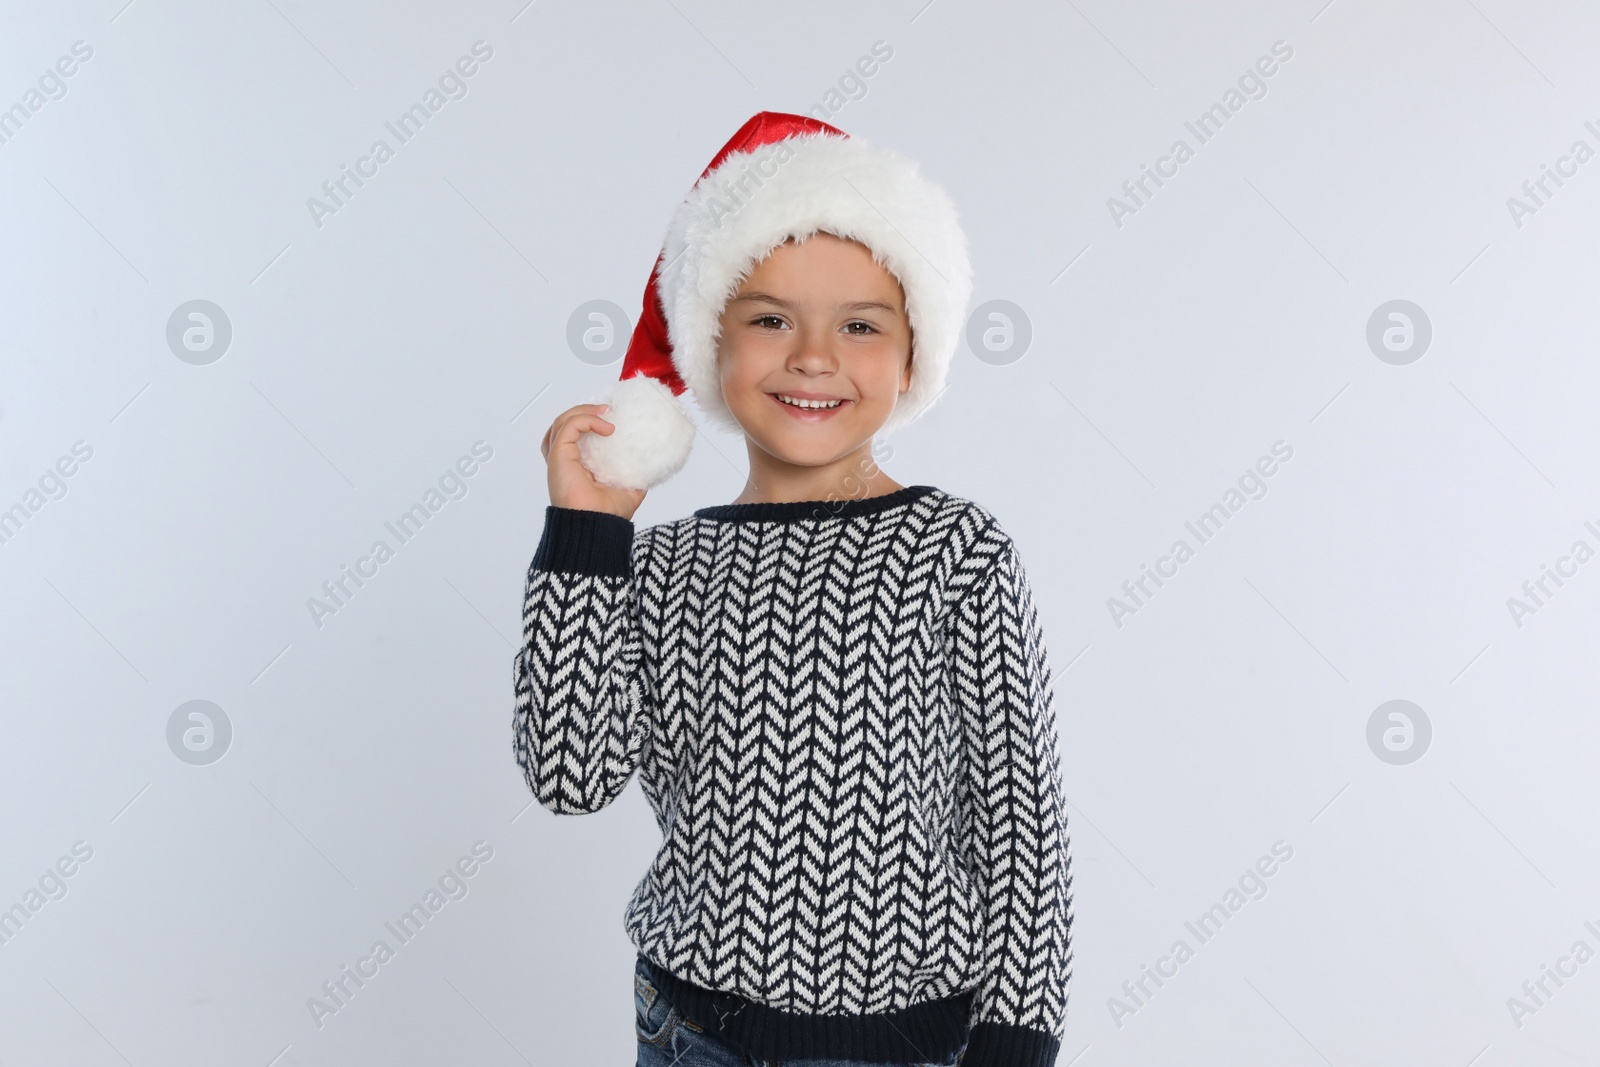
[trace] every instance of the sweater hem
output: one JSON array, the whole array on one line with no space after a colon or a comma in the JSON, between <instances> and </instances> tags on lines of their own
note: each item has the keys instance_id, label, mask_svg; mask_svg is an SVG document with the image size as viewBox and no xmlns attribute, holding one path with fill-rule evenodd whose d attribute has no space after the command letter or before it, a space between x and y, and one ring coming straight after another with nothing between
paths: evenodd
<instances>
[{"instance_id":1,"label":"sweater hem","mask_svg":"<svg viewBox=\"0 0 1600 1067\"><path fill-rule=\"evenodd\" d=\"M1001 1022L986 1021L975 1024L972 1028L970 1043L961 1061L962 1067L1053 1067L1057 1060L1061 1042L1053 1034L1032 1028Z\"/></svg>"},{"instance_id":2,"label":"sweater hem","mask_svg":"<svg viewBox=\"0 0 1600 1067\"><path fill-rule=\"evenodd\" d=\"M968 1039L970 1015L975 989L920 1003L898 1011L874 1014L831 1014L790 1012L765 1005L736 994L711 990L675 975L639 954L660 994L685 1017L755 1058L787 1061L793 1059L848 1059L866 1063L899 1064L952 1059Z\"/></svg>"}]
</instances>

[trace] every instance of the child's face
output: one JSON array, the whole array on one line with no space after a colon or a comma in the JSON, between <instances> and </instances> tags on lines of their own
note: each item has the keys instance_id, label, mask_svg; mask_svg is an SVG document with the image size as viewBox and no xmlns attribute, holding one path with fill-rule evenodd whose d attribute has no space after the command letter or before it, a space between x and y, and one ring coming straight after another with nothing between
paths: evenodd
<instances>
[{"instance_id":1,"label":"child's face","mask_svg":"<svg viewBox=\"0 0 1600 1067\"><path fill-rule=\"evenodd\" d=\"M912 337L901 284L858 243L820 231L803 242L781 244L751 271L722 312L717 362L723 396L750 440L778 459L801 467L835 462L868 442L889 416L899 395L910 388ZM795 408L777 399L781 393L844 401L832 410Z\"/></svg>"}]
</instances>

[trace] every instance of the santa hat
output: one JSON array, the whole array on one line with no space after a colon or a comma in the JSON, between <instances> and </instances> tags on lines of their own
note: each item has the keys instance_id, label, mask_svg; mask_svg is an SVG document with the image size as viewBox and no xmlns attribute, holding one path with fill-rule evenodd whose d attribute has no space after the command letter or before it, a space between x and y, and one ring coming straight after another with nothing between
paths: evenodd
<instances>
[{"instance_id":1,"label":"santa hat","mask_svg":"<svg viewBox=\"0 0 1600 1067\"><path fill-rule=\"evenodd\" d=\"M622 488L649 489L676 474L687 461L697 431L680 396L688 390L711 423L737 433L742 431L722 395L716 363L721 311L752 268L778 245L823 231L864 244L901 284L913 337L911 388L899 397L883 431L890 432L916 418L940 396L959 340L972 287L967 245L954 205L943 189L921 176L915 162L810 117L763 111L750 118L719 151L674 214L644 294L642 311L603 417L616 427L609 436L587 432L578 439L582 463L601 482Z\"/></svg>"}]
</instances>

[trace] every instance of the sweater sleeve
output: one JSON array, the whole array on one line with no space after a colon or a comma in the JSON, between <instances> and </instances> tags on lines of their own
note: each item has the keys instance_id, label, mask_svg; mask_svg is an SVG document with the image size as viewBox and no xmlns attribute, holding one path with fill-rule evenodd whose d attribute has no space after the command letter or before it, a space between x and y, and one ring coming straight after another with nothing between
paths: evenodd
<instances>
[{"instance_id":1,"label":"sweater sleeve","mask_svg":"<svg viewBox=\"0 0 1600 1067\"><path fill-rule=\"evenodd\" d=\"M948 639L967 773L958 790L958 835L983 899L985 977L973 1002L970 1039L962 1067L1049 1067L1054 1064L1063 1038L1072 960L1070 933L1073 911L1069 836L1059 780L1059 761L1051 677L1038 611L1015 543L1001 535L1004 543L988 560L983 573L962 595L950 614Z\"/></svg>"},{"instance_id":2,"label":"sweater sleeve","mask_svg":"<svg viewBox=\"0 0 1600 1067\"><path fill-rule=\"evenodd\" d=\"M650 737L652 687L646 673L638 605L633 521L607 513L547 506L544 532L527 574L523 611L523 642L514 659L514 752L530 789L543 806L560 815L600 811L620 794L642 758Z\"/></svg>"}]
</instances>

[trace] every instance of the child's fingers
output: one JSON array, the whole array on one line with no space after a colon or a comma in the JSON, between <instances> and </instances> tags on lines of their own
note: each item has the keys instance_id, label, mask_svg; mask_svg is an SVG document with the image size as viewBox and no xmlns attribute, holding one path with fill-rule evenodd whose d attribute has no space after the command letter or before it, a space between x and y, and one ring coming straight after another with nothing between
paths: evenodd
<instances>
[{"instance_id":1,"label":"child's fingers","mask_svg":"<svg viewBox=\"0 0 1600 1067\"><path fill-rule=\"evenodd\" d=\"M615 430L614 425L597 415L581 414L573 414L561 421L555 435L553 445L557 449L575 448L579 436L585 432L596 432L606 437Z\"/></svg>"},{"instance_id":2,"label":"child's fingers","mask_svg":"<svg viewBox=\"0 0 1600 1067\"><path fill-rule=\"evenodd\" d=\"M563 439L571 441L575 441L581 432L609 432L614 429L614 424L598 415L582 414L571 416L563 426Z\"/></svg>"},{"instance_id":3,"label":"child's fingers","mask_svg":"<svg viewBox=\"0 0 1600 1067\"><path fill-rule=\"evenodd\" d=\"M557 416L546 430L541 442L541 453L548 462L552 449L574 444L581 433L590 431L608 435L615 429L613 424L599 417L598 412L609 409L609 405L601 404L575 405Z\"/></svg>"}]
</instances>

